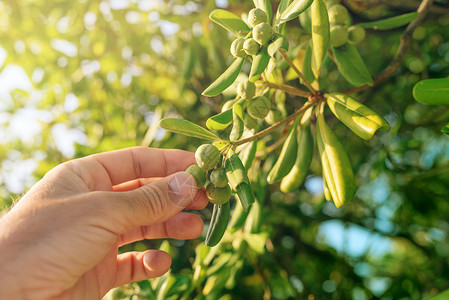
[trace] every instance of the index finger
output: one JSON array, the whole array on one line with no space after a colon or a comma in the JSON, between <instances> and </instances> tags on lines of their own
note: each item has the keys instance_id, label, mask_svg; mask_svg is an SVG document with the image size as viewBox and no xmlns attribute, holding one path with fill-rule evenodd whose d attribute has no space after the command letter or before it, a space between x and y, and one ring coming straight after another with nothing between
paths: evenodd
<instances>
[{"instance_id":1,"label":"index finger","mask_svg":"<svg viewBox=\"0 0 449 300\"><path fill-rule=\"evenodd\" d=\"M116 185L128 181L140 178L163 177L185 170L189 166L195 163L194 154L191 152L173 149L160 149L144 147L132 147L93 155L80 159L80 162L85 163L85 167L90 174L94 176L102 176L103 172L99 172L98 167L98 163L103 167L109 177L111 184Z\"/></svg>"}]
</instances>

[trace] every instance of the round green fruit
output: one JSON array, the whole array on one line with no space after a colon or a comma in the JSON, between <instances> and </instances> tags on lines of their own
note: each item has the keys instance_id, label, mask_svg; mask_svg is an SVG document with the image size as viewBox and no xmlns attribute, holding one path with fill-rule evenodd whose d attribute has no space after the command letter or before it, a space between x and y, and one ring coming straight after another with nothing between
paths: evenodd
<instances>
[{"instance_id":1,"label":"round green fruit","mask_svg":"<svg viewBox=\"0 0 449 300\"><path fill-rule=\"evenodd\" d=\"M237 38L232 42L230 50L231 54L235 57L243 58L246 57L246 54L244 50L243 49L243 45L245 40L242 38Z\"/></svg>"},{"instance_id":2,"label":"round green fruit","mask_svg":"<svg viewBox=\"0 0 449 300\"><path fill-rule=\"evenodd\" d=\"M210 174L210 182L214 185L219 188L222 188L228 185L228 180L226 174L226 172L224 168L220 168L213 170Z\"/></svg>"},{"instance_id":3,"label":"round green fruit","mask_svg":"<svg viewBox=\"0 0 449 300\"><path fill-rule=\"evenodd\" d=\"M273 125L277 123L283 119L283 115L281 111L277 109L273 109L272 111L271 109L265 118L265 120L269 125Z\"/></svg>"},{"instance_id":4,"label":"round green fruit","mask_svg":"<svg viewBox=\"0 0 449 300\"><path fill-rule=\"evenodd\" d=\"M330 32L330 45L333 47L339 47L345 44L348 39L348 30L345 26L339 25L335 25L331 27Z\"/></svg>"},{"instance_id":5,"label":"round green fruit","mask_svg":"<svg viewBox=\"0 0 449 300\"><path fill-rule=\"evenodd\" d=\"M260 48L260 46L253 38L249 38L244 42L243 47L244 50L247 55L255 55L259 52Z\"/></svg>"},{"instance_id":6,"label":"round green fruit","mask_svg":"<svg viewBox=\"0 0 449 300\"><path fill-rule=\"evenodd\" d=\"M254 27L259 24L268 22L268 18L267 15L262 9L258 8L254 8L253 10L252 8L248 14L248 22L251 27Z\"/></svg>"},{"instance_id":7,"label":"round green fruit","mask_svg":"<svg viewBox=\"0 0 449 300\"><path fill-rule=\"evenodd\" d=\"M248 114L253 118L258 119L264 119L267 115L269 112L271 108L271 103L269 99L267 97L263 96L252 98L249 102L247 109Z\"/></svg>"},{"instance_id":8,"label":"round green fruit","mask_svg":"<svg viewBox=\"0 0 449 300\"><path fill-rule=\"evenodd\" d=\"M195 153L195 158L199 167L203 169L208 170L215 168L215 167L218 163L220 159L220 153L218 149L214 146L210 144L204 144L199 147L198 148Z\"/></svg>"},{"instance_id":9,"label":"round green fruit","mask_svg":"<svg viewBox=\"0 0 449 300\"><path fill-rule=\"evenodd\" d=\"M237 94L244 99L250 99L254 97L255 95L256 87L254 83L248 80L244 80L240 82L237 88Z\"/></svg>"},{"instance_id":10,"label":"round green fruit","mask_svg":"<svg viewBox=\"0 0 449 300\"><path fill-rule=\"evenodd\" d=\"M348 11L345 7L339 4L338 4L331 6L328 11L329 21L332 24L341 24L341 25L345 24L349 16Z\"/></svg>"},{"instance_id":11,"label":"round green fruit","mask_svg":"<svg viewBox=\"0 0 449 300\"><path fill-rule=\"evenodd\" d=\"M259 121L253 118L248 114L244 114L243 117L243 122L245 126L246 127L250 129L257 129L259 126Z\"/></svg>"},{"instance_id":12,"label":"round green fruit","mask_svg":"<svg viewBox=\"0 0 449 300\"><path fill-rule=\"evenodd\" d=\"M253 34L253 38L255 41L261 45L264 45L268 43L271 39L274 33L272 27L267 23L260 23L254 27L252 32Z\"/></svg>"},{"instance_id":13,"label":"round green fruit","mask_svg":"<svg viewBox=\"0 0 449 300\"><path fill-rule=\"evenodd\" d=\"M226 186L222 188L214 186L215 185L210 182L209 182L206 187L206 194L210 202L214 204L220 205L224 204L228 202L232 194L231 188L227 184Z\"/></svg>"},{"instance_id":14,"label":"round green fruit","mask_svg":"<svg viewBox=\"0 0 449 300\"><path fill-rule=\"evenodd\" d=\"M186 170L186 172L190 173L195 179L197 183L197 187L199 188L203 187L206 182L207 176L206 171L197 165L190 165Z\"/></svg>"},{"instance_id":15,"label":"round green fruit","mask_svg":"<svg viewBox=\"0 0 449 300\"><path fill-rule=\"evenodd\" d=\"M359 26L350 26L348 30L348 41L353 44L356 45L362 42L365 38L366 34L365 29Z\"/></svg>"}]
</instances>

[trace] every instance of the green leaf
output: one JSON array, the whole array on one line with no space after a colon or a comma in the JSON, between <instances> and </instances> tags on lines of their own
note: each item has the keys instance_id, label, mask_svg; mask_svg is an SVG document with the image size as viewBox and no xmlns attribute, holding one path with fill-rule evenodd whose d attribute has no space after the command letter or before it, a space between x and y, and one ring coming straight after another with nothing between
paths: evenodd
<instances>
[{"instance_id":1,"label":"green leaf","mask_svg":"<svg viewBox=\"0 0 449 300\"><path fill-rule=\"evenodd\" d=\"M332 51L339 71L346 80L353 85L357 87L362 86L366 84L373 85L373 81L371 75L368 70L364 62L355 46L351 44L347 43L341 47L336 48L332 47Z\"/></svg>"},{"instance_id":2,"label":"green leaf","mask_svg":"<svg viewBox=\"0 0 449 300\"><path fill-rule=\"evenodd\" d=\"M412 13L408 13L401 15L385 19L372 22L361 23L357 24L359 26L365 28L372 28L376 30L388 30L396 28L401 27L409 23L418 17L419 13L417 12L410 12Z\"/></svg>"},{"instance_id":3,"label":"green leaf","mask_svg":"<svg viewBox=\"0 0 449 300\"><path fill-rule=\"evenodd\" d=\"M312 47L310 42L307 46L303 61L302 70L302 72L305 78L311 83L315 80L315 77L312 70L312 58L313 60L312 51Z\"/></svg>"},{"instance_id":4,"label":"green leaf","mask_svg":"<svg viewBox=\"0 0 449 300\"><path fill-rule=\"evenodd\" d=\"M273 38L269 45L267 50L268 54L272 57L281 49L288 51L289 47L289 43L285 36L278 34L274 34Z\"/></svg>"},{"instance_id":5,"label":"green leaf","mask_svg":"<svg viewBox=\"0 0 449 300\"><path fill-rule=\"evenodd\" d=\"M276 23L279 24L283 23L295 18L301 14L304 11L312 4L313 0L293 0L285 9L280 15Z\"/></svg>"},{"instance_id":6,"label":"green leaf","mask_svg":"<svg viewBox=\"0 0 449 300\"><path fill-rule=\"evenodd\" d=\"M334 115L350 129L361 138L367 140L371 139L377 130L387 130L391 127L383 117L366 106L353 99L346 94L338 93L331 93L324 95L327 100L327 103Z\"/></svg>"},{"instance_id":7,"label":"green leaf","mask_svg":"<svg viewBox=\"0 0 449 300\"><path fill-rule=\"evenodd\" d=\"M238 198L245 212L249 210L248 209L255 201L254 193L253 192L251 186L251 184L247 182L243 182L237 186L236 189Z\"/></svg>"},{"instance_id":8,"label":"green leaf","mask_svg":"<svg viewBox=\"0 0 449 300\"><path fill-rule=\"evenodd\" d=\"M449 123L445 125L441 130L445 135L449 135Z\"/></svg>"},{"instance_id":9,"label":"green leaf","mask_svg":"<svg viewBox=\"0 0 449 300\"><path fill-rule=\"evenodd\" d=\"M225 166L227 178L228 178L229 184L234 191L236 191L238 186L242 183L245 182L245 183L249 183L249 181L246 170L238 155L235 153L225 160Z\"/></svg>"},{"instance_id":10,"label":"green leaf","mask_svg":"<svg viewBox=\"0 0 449 300\"><path fill-rule=\"evenodd\" d=\"M220 138L211 132L202 127L184 119L174 118L165 118L160 121L159 126L165 130L189 136L207 140L219 140Z\"/></svg>"},{"instance_id":11,"label":"green leaf","mask_svg":"<svg viewBox=\"0 0 449 300\"><path fill-rule=\"evenodd\" d=\"M330 27L329 23L329 19L327 11L326 4L321 0L314 0L311 6L312 36L312 45L314 64L312 64L312 69L314 74L317 79L320 73L322 63L327 53L329 46Z\"/></svg>"},{"instance_id":12,"label":"green leaf","mask_svg":"<svg viewBox=\"0 0 449 300\"><path fill-rule=\"evenodd\" d=\"M230 141L234 142L241 138L242 135L244 130L243 115L243 110L240 104L234 104L232 109L233 115L233 126L229 136Z\"/></svg>"},{"instance_id":13,"label":"green leaf","mask_svg":"<svg viewBox=\"0 0 449 300\"><path fill-rule=\"evenodd\" d=\"M249 77L250 81L254 81L258 80L267 67L271 58L267 51L267 46L263 46L257 55L253 56L253 60Z\"/></svg>"},{"instance_id":14,"label":"green leaf","mask_svg":"<svg viewBox=\"0 0 449 300\"><path fill-rule=\"evenodd\" d=\"M256 8L260 8L261 9L267 14L268 18L269 25L272 17L272 12L271 1L269 0L253 0L253 2Z\"/></svg>"},{"instance_id":15,"label":"green leaf","mask_svg":"<svg viewBox=\"0 0 449 300\"><path fill-rule=\"evenodd\" d=\"M291 170L295 162L297 153L297 125L301 118L296 118L288 132L287 137L283 144L281 151L275 164L270 171L267 177L267 181L270 185L278 182L282 180Z\"/></svg>"},{"instance_id":16,"label":"green leaf","mask_svg":"<svg viewBox=\"0 0 449 300\"><path fill-rule=\"evenodd\" d=\"M215 115L211 117L206 121L206 125L208 129L215 130L222 130L226 128L231 124L233 116L232 109L232 108L220 113Z\"/></svg>"},{"instance_id":17,"label":"green leaf","mask_svg":"<svg viewBox=\"0 0 449 300\"><path fill-rule=\"evenodd\" d=\"M356 192L356 188L354 176L348 156L341 143L332 131L327 125L322 114L318 114L317 119L317 128L316 132L318 149L322 164L324 177L335 205L339 207L353 199Z\"/></svg>"},{"instance_id":18,"label":"green leaf","mask_svg":"<svg viewBox=\"0 0 449 300\"><path fill-rule=\"evenodd\" d=\"M439 79L428 79L420 81L414 86L413 91L413 96L418 102L429 105L449 105L449 78L441 78Z\"/></svg>"},{"instance_id":19,"label":"green leaf","mask_svg":"<svg viewBox=\"0 0 449 300\"><path fill-rule=\"evenodd\" d=\"M205 96L211 97L216 96L222 92L232 84L237 78L243 66L244 58L237 58L226 71L206 89L202 94Z\"/></svg>"},{"instance_id":20,"label":"green leaf","mask_svg":"<svg viewBox=\"0 0 449 300\"><path fill-rule=\"evenodd\" d=\"M247 31L251 30L247 24L236 15L228 11L220 9L217 9L212 12L209 17L212 21L221 26L235 35L239 37L243 37L247 35Z\"/></svg>"}]
</instances>

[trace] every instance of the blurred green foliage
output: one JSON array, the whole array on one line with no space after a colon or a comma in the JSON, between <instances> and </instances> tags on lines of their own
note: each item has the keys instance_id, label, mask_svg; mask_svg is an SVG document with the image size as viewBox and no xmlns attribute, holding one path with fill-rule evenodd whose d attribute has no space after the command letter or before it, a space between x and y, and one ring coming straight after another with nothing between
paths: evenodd
<instances>
[{"instance_id":1,"label":"blurred green foliage","mask_svg":"<svg viewBox=\"0 0 449 300\"><path fill-rule=\"evenodd\" d=\"M449 73L449 15L446 1L437 1L426 22L415 31L410 49L400 69L390 78L378 86L361 93L358 98L386 117L393 128L365 143L329 114L328 122L343 142L349 154L359 188L356 199L339 210L324 200L321 189L320 165L316 158L312 164L312 173L301 190L290 194L280 194L278 185L267 186L263 179L277 152L261 158L252 171L263 219L257 228L246 228L227 235L218 248L204 249L200 241L145 241L123 247L123 251L161 246L173 255L172 272L158 279L128 285L111 293L115 298L184 299L353 299L419 299L449 288L449 221L449 139L439 131L449 120L449 107L431 107L414 102L411 93L413 85L421 79L447 77ZM0 208L5 208L51 168L66 160L108 150L137 145L195 150L201 141L164 132L156 127L160 117L180 116L201 125L231 94L206 99L200 94L230 63L229 47L232 37L209 21L208 16L215 7L223 7L239 15L253 7L251 1L174 0L46 1L0 0ZM375 74L389 64L399 43L400 29L386 32L369 31L359 49L370 71ZM411 11L416 8L414 1L404 1L404 6L395 6L395 1L351 1L346 1L355 23ZM330 60L326 62L324 87L331 92L349 87ZM299 45L304 34L296 19L286 25L291 46ZM302 99L287 96L286 108L289 112L302 103ZM271 146L279 136L278 132L261 142ZM211 213L209 208L200 213L207 223ZM297 85L297 79L287 83Z\"/></svg>"}]
</instances>

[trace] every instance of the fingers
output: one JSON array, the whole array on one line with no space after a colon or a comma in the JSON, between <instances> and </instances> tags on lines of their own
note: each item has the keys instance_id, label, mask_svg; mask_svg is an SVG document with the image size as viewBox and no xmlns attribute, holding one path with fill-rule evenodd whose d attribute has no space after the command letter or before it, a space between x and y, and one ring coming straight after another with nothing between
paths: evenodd
<instances>
[{"instance_id":1,"label":"fingers","mask_svg":"<svg viewBox=\"0 0 449 300\"><path fill-rule=\"evenodd\" d=\"M160 177L155 177L151 178L141 178L121 183L117 185L113 186L113 191L120 192L133 190L141 187L147 184L149 184L158 180L163 179Z\"/></svg>"},{"instance_id":2,"label":"fingers","mask_svg":"<svg viewBox=\"0 0 449 300\"><path fill-rule=\"evenodd\" d=\"M192 164L195 163L194 154L187 151L149 148L145 147L134 147L92 155L87 157L71 161L66 164L84 180L89 186L98 190L101 188L95 185L96 182L104 182L106 176L109 187L115 185L140 178L163 177L170 175L176 172L183 171ZM104 190L104 185L100 187Z\"/></svg>"},{"instance_id":3,"label":"fingers","mask_svg":"<svg viewBox=\"0 0 449 300\"><path fill-rule=\"evenodd\" d=\"M135 281L141 281L147 279L161 276L169 270L171 263L171 257L166 252L158 250L150 250L143 252L128 252L117 256L117 266L116 277L114 287L120 286Z\"/></svg>"},{"instance_id":4,"label":"fingers","mask_svg":"<svg viewBox=\"0 0 449 300\"><path fill-rule=\"evenodd\" d=\"M144 239L154 239L169 238L186 240L187 239L194 239L200 236L202 232L204 224L200 216L191 213L181 212L170 219L162 223L155 224L148 226L143 226L134 228L119 237L118 242L120 246Z\"/></svg>"},{"instance_id":5,"label":"fingers","mask_svg":"<svg viewBox=\"0 0 449 300\"><path fill-rule=\"evenodd\" d=\"M166 221L174 216L193 203L198 192L196 182L193 176L186 172L180 172L152 183L146 185L134 190L125 192L106 192L103 197L97 197L98 205L102 205L108 215L109 223L116 226L110 230L122 234L135 227L146 226Z\"/></svg>"},{"instance_id":6,"label":"fingers","mask_svg":"<svg viewBox=\"0 0 449 300\"><path fill-rule=\"evenodd\" d=\"M163 178L159 177L152 178L141 178L134 180L122 183L113 187L113 191L118 192L130 191L141 187L148 184L155 182ZM204 189L200 189L197 193L196 197L190 205L185 208L195 210L200 210L205 208L208 204L208 200Z\"/></svg>"}]
</instances>

